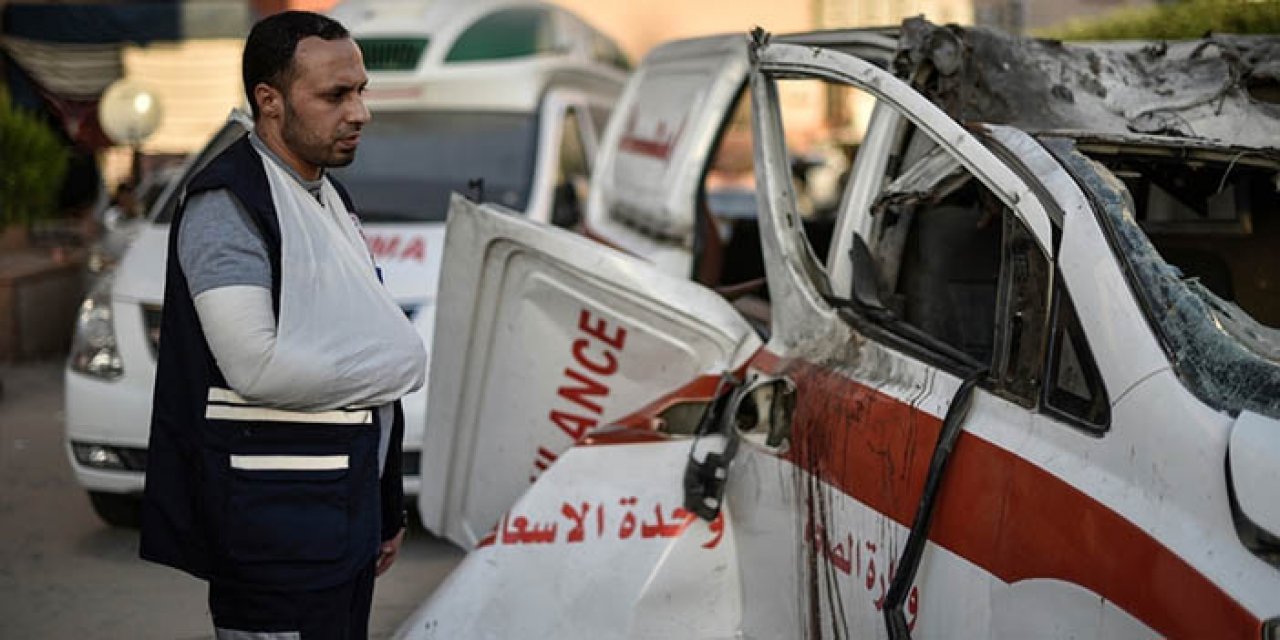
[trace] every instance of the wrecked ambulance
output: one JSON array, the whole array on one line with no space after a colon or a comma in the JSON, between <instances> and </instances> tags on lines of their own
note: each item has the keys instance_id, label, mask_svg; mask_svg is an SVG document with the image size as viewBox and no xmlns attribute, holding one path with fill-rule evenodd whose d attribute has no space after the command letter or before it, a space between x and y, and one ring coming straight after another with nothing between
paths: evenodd
<instances>
[{"instance_id":1,"label":"wrecked ambulance","mask_svg":"<svg viewBox=\"0 0 1280 640\"><path fill-rule=\"evenodd\" d=\"M398 631L404 638L1230 637L1272 639L1280 632L1280 380L1279 158L1275 39L1214 37L1191 43L1070 46L912 20L903 24L890 55L756 35L676 42L660 48L636 71L603 139L644 160L626 169L671 198L647 212L635 207L614 213L622 227L694 258L683 275L620 250L454 196L448 234L431 385L422 514L428 528L474 550ZM777 86L799 77L852 86L873 96L876 104L827 235L800 214ZM687 162L725 133L733 102L744 80L749 97L762 289L704 282L696 265L731 221L698 222L708 208L696 175L710 163ZM660 75L671 70L661 121L626 142L638 87ZM763 322L734 305L748 290L765 306ZM622 188L601 161L592 182ZM681 210L691 213L683 228L655 220ZM671 205L679 192L694 197L691 209ZM625 204L616 191L591 197Z\"/></svg>"}]
</instances>

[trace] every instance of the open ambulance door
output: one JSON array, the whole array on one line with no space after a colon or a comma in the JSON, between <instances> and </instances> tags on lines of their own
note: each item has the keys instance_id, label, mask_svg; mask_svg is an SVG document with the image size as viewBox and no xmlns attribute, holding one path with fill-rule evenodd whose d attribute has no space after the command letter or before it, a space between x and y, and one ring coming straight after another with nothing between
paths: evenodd
<instances>
[{"instance_id":1,"label":"open ambulance door","mask_svg":"<svg viewBox=\"0 0 1280 640\"><path fill-rule=\"evenodd\" d=\"M661 273L652 265L569 232L529 221L498 206L474 204L456 194L451 204L439 291L430 378L419 506L423 524L429 530L469 549L481 539L534 480L563 452L596 427L603 426L701 378L739 367L761 344L748 324L724 299L694 283ZM654 477L653 482L681 482L678 477Z\"/></svg>"}]
</instances>

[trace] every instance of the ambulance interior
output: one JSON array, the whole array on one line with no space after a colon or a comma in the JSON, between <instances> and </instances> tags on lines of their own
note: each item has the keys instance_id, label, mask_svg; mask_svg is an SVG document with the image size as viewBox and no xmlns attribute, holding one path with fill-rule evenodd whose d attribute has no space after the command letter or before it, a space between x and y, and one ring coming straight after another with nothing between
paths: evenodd
<instances>
[{"instance_id":1,"label":"ambulance interior","mask_svg":"<svg viewBox=\"0 0 1280 640\"><path fill-rule=\"evenodd\" d=\"M876 305L961 359L989 363L992 357L1002 251L1006 236L1012 240L1024 237L1005 227L1014 221L991 192L913 126L903 126L892 146L900 151L891 157L882 189L871 206L874 230L868 239L870 263L862 266L874 274ZM700 198L696 279L723 294L766 336L768 332L769 297L765 284L755 197L749 99L744 93L724 125L710 157ZM795 199L809 247L819 264L826 264L837 215L873 100L857 89L816 80L779 80L783 126L787 134ZM790 108L788 94L822 99L839 120L835 126L805 122L805 110ZM853 292L836 292L838 297L851 297Z\"/></svg>"}]
</instances>

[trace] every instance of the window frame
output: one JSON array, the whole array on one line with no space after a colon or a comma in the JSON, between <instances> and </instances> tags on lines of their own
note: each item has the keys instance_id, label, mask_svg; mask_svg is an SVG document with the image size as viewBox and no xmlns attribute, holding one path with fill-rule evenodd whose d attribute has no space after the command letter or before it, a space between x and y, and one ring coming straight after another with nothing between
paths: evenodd
<instances>
[{"instance_id":1,"label":"window frame","mask_svg":"<svg viewBox=\"0 0 1280 640\"><path fill-rule=\"evenodd\" d=\"M1088 338L1063 280L1059 275L1053 293L1053 306L1050 316L1050 326L1047 337L1040 394L1040 412L1092 436L1100 437L1109 432L1112 418L1110 398ZM1096 398L1092 402L1101 404L1101 416L1097 421L1078 414L1076 408L1059 406L1052 396L1057 380L1057 366L1060 361L1062 344L1061 336L1065 329L1068 334L1087 385ZM1069 314L1067 326L1062 325L1064 312Z\"/></svg>"}]
</instances>

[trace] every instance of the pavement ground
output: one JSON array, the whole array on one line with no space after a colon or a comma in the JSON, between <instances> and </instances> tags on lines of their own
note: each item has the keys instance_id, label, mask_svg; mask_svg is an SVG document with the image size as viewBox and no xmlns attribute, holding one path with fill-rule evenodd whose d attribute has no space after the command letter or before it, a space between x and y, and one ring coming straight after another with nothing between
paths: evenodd
<instances>
[{"instance_id":1,"label":"pavement ground","mask_svg":"<svg viewBox=\"0 0 1280 640\"><path fill-rule=\"evenodd\" d=\"M138 531L109 527L96 518L87 496L74 480L63 445L63 364L60 360L18 365L0 365L0 565L0 639L200 639L212 637L204 583L182 573L137 559ZM396 565L377 582L370 632L371 638L388 638L397 626L444 578L464 555L459 549L428 534L414 524Z\"/></svg>"}]
</instances>

